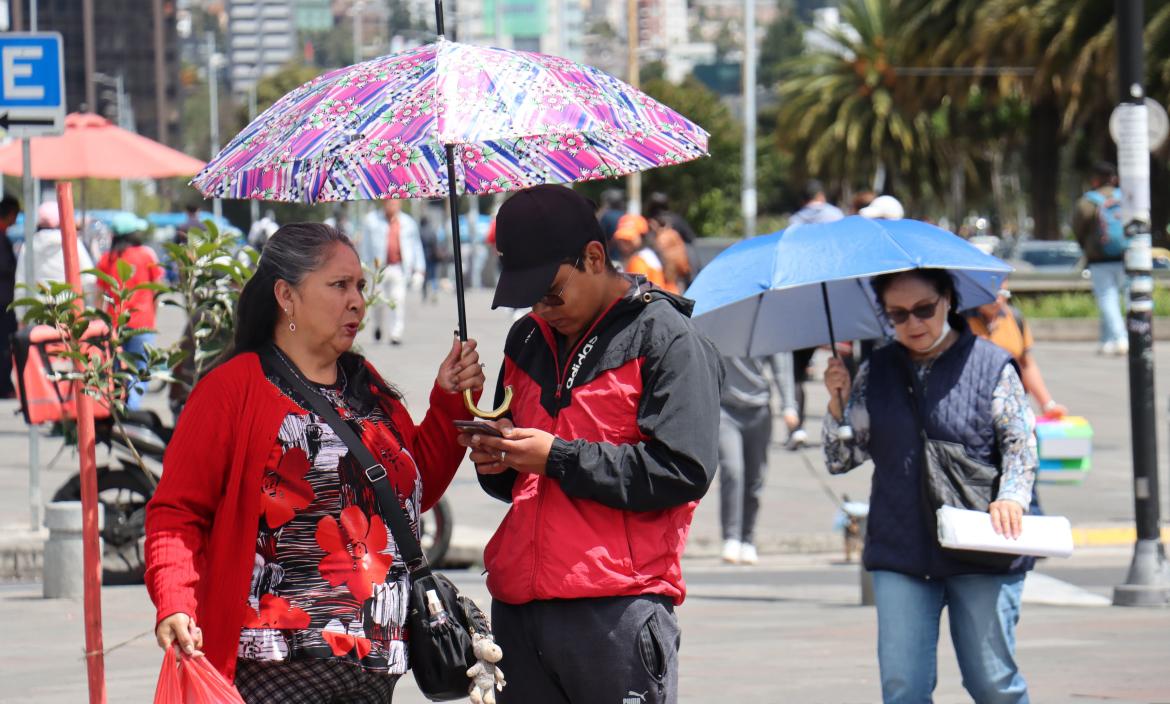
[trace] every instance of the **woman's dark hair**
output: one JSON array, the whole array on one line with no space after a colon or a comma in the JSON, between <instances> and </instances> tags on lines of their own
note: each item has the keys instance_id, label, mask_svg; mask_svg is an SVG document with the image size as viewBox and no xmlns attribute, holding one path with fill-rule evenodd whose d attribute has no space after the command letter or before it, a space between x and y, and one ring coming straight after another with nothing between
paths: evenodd
<instances>
[{"instance_id":1,"label":"woman's dark hair","mask_svg":"<svg viewBox=\"0 0 1170 704\"><path fill-rule=\"evenodd\" d=\"M906 271L885 274L872 278L871 285L880 305L885 306L885 293L892 283L902 277L911 277L930 285L938 295L949 297L950 305L948 318L953 326L962 319L958 314L961 304L959 295L952 276L946 269L928 268L919 268Z\"/></svg>"},{"instance_id":2,"label":"woman's dark hair","mask_svg":"<svg viewBox=\"0 0 1170 704\"><path fill-rule=\"evenodd\" d=\"M125 251L130 248L136 246L140 246L144 243L139 233L135 232L121 235L116 235L113 239L110 250L116 258L120 258Z\"/></svg>"},{"instance_id":3,"label":"woman's dark hair","mask_svg":"<svg viewBox=\"0 0 1170 704\"><path fill-rule=\"evenodd\" d=\"M266 242L255 272L241 291L236 307L235 331L232 345L220 361L226 361L242 353L259 351L272 342L275 328L279 319L279 308L274 289L277 280L284 280L292 286L298 286L308 274L322 268L334 244L342 244L357 252L351 239L335 227L321 223L291 223L280 227ZM355 353L347 352L342 354L339 362L349 381L346 389L360 401L371 401L368 389L371 383L396 399L402 398L397 391L369 372L362 357Z\"/></svg>"}]
</instances>

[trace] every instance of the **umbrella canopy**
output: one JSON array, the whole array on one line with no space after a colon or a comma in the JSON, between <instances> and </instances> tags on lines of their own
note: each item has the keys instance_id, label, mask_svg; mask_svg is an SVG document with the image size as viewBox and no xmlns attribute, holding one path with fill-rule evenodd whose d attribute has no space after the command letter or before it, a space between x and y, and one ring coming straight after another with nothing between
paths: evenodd
<instances>
[{"instance_id":1,"label":"umbrella canopy","mask_svg":"<svg viewBox=\"0 0 1170 704\"><path fill-rule=\"evenodd\" d=\"M695 321L725 355L755 356L816 346L838 339L849 340L878 338L887 333L884 318L868 283L873 276L919 268L946 268L954 276L961 306L966 309L992 301L1011 267L943 229L915 220L870 220L854 215L831 223L799 225L777 233L741 241L724 251L702 270L686 293L696 301ZM831 313L832 332L826 312Z\"/></svg>"},{"instance_id":2,"label":"umbrella canopy","mask_svg":"<svg viewBox=\"0 0 1170 704\"><path fill-rule=\"evenodd\" d=\"M84 178L113 179L164 178L194 174L204 167L204 162L150 139L117 127L101 116L89 113L74 113L66 116L64 134L57 136L32 138L31 143L33 177L40 179L77 179ZM9 175L23 175L21 142L13 141L0 148L0 172Z\"/></svg>"},{"instance_id":3,"label":"umbrella canopy","mask_svg":"<svg viewBox=\"0 0 1170 704\"><path fill-rule=\"evenodd\" d=\"M433 43L329 72L292 91L255 119L192 182L207 197L313 202L369 199L446 197L451 193L486 194L520 189L544 183L560 183L606 178L687 161L706 155L708 132L640 91L599 70L558 57L529 52L465 45L440 39ZM454 144L454 184L449 183L447 148Z\"/></svg>"}]
</instances>

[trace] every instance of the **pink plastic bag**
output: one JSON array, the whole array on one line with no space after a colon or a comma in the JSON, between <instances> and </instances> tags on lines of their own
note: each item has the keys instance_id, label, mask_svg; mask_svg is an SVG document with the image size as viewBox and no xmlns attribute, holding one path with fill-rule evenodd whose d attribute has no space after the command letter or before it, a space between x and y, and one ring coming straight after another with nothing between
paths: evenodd
<instances>
[{"instance_id":1,"label":"pink plastic bag","mask_svg":"<svg viewBox=\"0 0 1170 704\"><path fill-rule=\"evenodd\" d=\"M235 687L230 683L202 656L176 655L175 648L169 648L166 653L156 688L154 704L245 704Z\"/></svg>"}]
</instances>

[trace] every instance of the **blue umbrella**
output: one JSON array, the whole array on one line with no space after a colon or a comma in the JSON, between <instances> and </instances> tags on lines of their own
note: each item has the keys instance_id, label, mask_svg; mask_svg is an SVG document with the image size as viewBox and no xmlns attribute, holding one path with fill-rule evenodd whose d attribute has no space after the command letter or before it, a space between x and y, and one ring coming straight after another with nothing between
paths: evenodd
<instances>
[{"instance_id":1,"label":"blue umbrella","mask_svg":"<svg viewBox=\"0 0 1170 704\"><path fill-rule=\"evenodd\" d=\"M954 276L961 305L965 310L992 301L1012 267L941 228L914 220L871 220L855 216L829 223L801 225L734 244L706 266L685 293L696 301L695 324L712 339L723 354L730 356L756 356L810 347L837 341L876 338L887 334L885 320L868 283L873 276L918 268L947 268Z\"/></svg>"}]
</instances>

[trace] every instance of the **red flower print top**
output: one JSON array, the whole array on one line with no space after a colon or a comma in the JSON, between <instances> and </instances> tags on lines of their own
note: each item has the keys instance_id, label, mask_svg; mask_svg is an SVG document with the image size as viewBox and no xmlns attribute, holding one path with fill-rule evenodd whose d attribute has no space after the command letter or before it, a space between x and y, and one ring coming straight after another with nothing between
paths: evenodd
<instances>
[{"instance_id":1,"label":"red flower print top","mask_svg":"<svg viewBox=\"0 0 1170 704\"><path fill-rule=\"evenodd\" d=\"M284 660L308 658L335 658L351 661L370 671L401 675L408 668L404 633L409 581L392 536L379 513L373 489L346 447L326 422L311 412L306 415L290 414L284 419L263 476L254 566L245 622L240 635L238 657L259 660ZM408 451L401 444L391 421L378 406L362 413L344 391L344 379L336 387L317 387L386 468L416 531L421 492L418 469ZM296 400L280 378L269 373L269 380Z\"/></svg>"}]
</instances>

